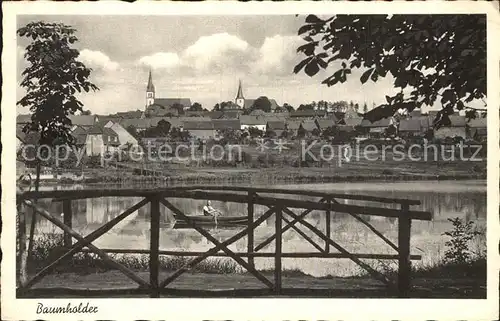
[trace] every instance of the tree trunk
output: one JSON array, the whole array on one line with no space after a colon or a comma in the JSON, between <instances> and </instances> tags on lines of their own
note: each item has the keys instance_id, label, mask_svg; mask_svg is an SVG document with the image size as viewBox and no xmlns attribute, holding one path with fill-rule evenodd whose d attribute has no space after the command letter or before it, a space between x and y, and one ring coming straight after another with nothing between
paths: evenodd
<instances>
[{"instance_id":1,"label":"tree trunk","mask_svg":"<svg viewBox=\"0 0 500 321\"><path fill-rule=\"evenodd\" d=\"M37 215L35 211L36 210L32 210L30 229L29 239L27 253L27 260L30 261L31 256L33 247L35 230L36 226L36 221ZM41 161L37 159L36 170L35 187L35 191L38 192L39 190L40 179L41 165ZM34 200L35 206L37 202L37 199Z\"/></svg>"}]
</instances>

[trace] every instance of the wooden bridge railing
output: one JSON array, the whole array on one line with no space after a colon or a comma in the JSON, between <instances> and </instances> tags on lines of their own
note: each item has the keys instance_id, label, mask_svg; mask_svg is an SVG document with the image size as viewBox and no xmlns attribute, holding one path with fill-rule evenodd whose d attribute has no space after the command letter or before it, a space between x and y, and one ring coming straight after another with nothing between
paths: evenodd
<instances>
[{"instance_id":1,"label":"wooden bridge railing","mask_svg":"<svg viewBox=\"0 0 500 321\"><path fill-rule=\"evenodd\" d=\"M375 278L385 284L400 297L408 297L410 288L411 259L421 259L416 255L410 255L411 220L431 220L432 215L428 212L410 210L410 205L420 205L419 201L360 195L340 194L282 189L234 187L192 186L149 190L116 189L111 190L47 191L18 193L17 198L20 226L19 245L20 265L21 274L18 295L23 296L41 291L46 294L47 290L30 288L52 271L60 263L78 252L87 251L95 253L110 266L121 271L125 275L138 284L138 288L111 292L115 294L147 294L153 297L158 297L162 294L196 294L196 290L189 292L165 288L182 274L208 257L230 257L269 288L268 292L258 292L266 294L280 294L286 292L282 287L282 258L340 258L349 259L364 269ZM170 202L169 198L224 201L247 204L247 225L240 231L231 237L223 241L218 240ZM34 209L33 213L40 215L60 228L64 231L64 243L67 251L41 270L28 280L27 274L26 231L24 206ZM143 197L144 199L84 237L76 232L72 227L72 217L71 204L73 200L103 197ZM331 239L331 218L333 213L347 213L365 225L376 235L396 251L396 254L383 254L351 253L341 245ZM150 202L150 250L126 249L99 249L92 243L134 212ZM164 206L212 243L214 247L205 252L174 251L160 250L159 243L160 229L160 206ZM108 253L124 253L149 254L149 283L134 272L110 257ZM367 215L398 218L398 240L396 245L360 215ZM282 250L282 236L288 229L293 229L315 248L318 252L287 253ZM191 256L195 258L160 282L159 278L159 255ZM398 279L396 285L361 259L398 259ZM275 233L258 245L254 245L254 230L266 220L275 215ZM48 198L63 202L64 216L63 221L38 205L32 199ZM254 257L274 257L274 283L255 268ZM325 211L326 229L325 233L303 219L314 210ZM339 199L394 204L399 205L397 209L372 206L349 205L340 203ZM247 252L236 252L230 250L228 246L247 236ZM325 242L324 247L318 244L296 225L300 224ZM319 197L319 201L310 201L279 197L275 195L285 195ZM257 218L255 215L255 204L264 206L269 209ZM258 252L274 241L275 245L274 253ZM299 214L294 213L291 208L304 210ZM336 249L337 253L329 252L332 247ZM110 291L96 291L102 295ZM76 244L71 243L73 238L77 240ZM87 290L84 295L92 295Z\"/></svg>"}]
</instances>

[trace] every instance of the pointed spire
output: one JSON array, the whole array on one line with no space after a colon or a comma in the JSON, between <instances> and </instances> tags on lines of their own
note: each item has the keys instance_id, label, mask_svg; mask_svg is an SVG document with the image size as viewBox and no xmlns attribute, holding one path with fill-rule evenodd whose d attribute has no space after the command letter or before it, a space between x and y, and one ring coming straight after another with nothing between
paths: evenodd
<instances>
[{"instance_id":1,"label":"pointed spire","mask_svg":"<svg viewBox=\"0 0 500 321\"><path fill-rule=\"evenodd\" d=\"M151 68L149 71L149 77L148 81L147 90L145 91L150 92L154 92L155 90L152 79L152 77Z\"/></svg>"},{"instance_id":2,"label":"pointed spire","mask_svg":"<svg viewBox=\"0 0 500 321\"><path fill-rule=\"evenodd\" d=\"M239 85L237 94L236 99L244 99L242 88L242 84L240 79L239 81Z\"/></svg>"}]
</instances>

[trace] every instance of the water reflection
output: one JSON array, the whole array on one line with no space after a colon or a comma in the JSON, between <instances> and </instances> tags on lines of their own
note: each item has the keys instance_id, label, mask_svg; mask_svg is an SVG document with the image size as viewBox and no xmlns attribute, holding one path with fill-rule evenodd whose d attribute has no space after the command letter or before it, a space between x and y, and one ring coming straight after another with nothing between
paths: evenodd
<instances>
[{"instance_id":1,"label":"water reflection","mask_svg":"<svg viewBox=\"0 0 500 321\"><path fill-rule=\"evenodd\" d=\"M425 182L342 184L315 184L287 186L282 187L392 197L418 199L423 204L413 208L433 212L434 216L431 222L414 221L412 225L412 252L423 256L422 264L429 264L443 256L445 239L442 233L452 227L447 218L460 217L477 222L478 226L484 228L486 223L486 182L479 184L475 181L462 181L458 182ZM330 223L333 239L350 251L366 253L393 253L392 249L360 223L345 213L332 213L332 221L327 223L323 212L313 211L306 218L307 222L324 232ZM141 200L140 198L109 197L74 201L72 205L73 217L73 226L77 231L86 234L115 217ZM147 249L149 245L149 205L146 205L131 215L94 243L98 246L108 248L124 248ZM197 232L189 229L177 230L166 227L161 230L160 244L162 249L205 251L214 246ZM298 268L313 275L333 274L338 275L347 275L358 270L345 260L317 259L310 260L298 259L288 259L284 261L284 268ZM316 249L291 228L283 236L283 249L289 252L316 251ZM362 216L394 242L397 238L397 222L395 218L368 217ZM171 203L188 215L201 214L204 201L171 199ZM222 211L223 215L246 215L246 204L213 202L213 206ZM258 244L274 233L275 217L271 216L255 232L255 243ZM217 239L222 242L242 229L219 229L209 231ZM62 214L62 203L49 200L39 200L40 204L55 214ZM37 222L37 233L53 233L59 230L45 220ZM173 223L173 216L165 207L161 206L161 222ZM229 247L235 251L246 251L246 239L243 238ZM272 260L256 259L257 268L272 267ZM304 232L320 245L325 246L319 238L304 227L300 227ZM269 208L262 206L256 206L255 211L256 215L262 215ZM345 204L373 205L375 203L348 200ZM313 200L309 197L292 197L296 199ZM274 241L264 251L273 249ZM386 208L396 208L391 204L385 204ZM301 210L295 210L295 214L300 214Z\"/></svg>"}]
</instances>

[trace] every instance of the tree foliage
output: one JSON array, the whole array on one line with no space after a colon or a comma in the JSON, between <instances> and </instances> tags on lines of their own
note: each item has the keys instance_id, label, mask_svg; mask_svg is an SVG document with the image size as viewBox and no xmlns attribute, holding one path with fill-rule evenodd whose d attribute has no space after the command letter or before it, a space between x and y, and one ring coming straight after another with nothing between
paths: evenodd
<instances>
[{"instance_id":1,"label":"tree foliage","mask_svg":"<svg viewBox=\"0 0 500 321\"><path fill-rule=\"evenodd\" d=\"M314 105L310 104L300 104L298 108L297 107L297 111L303 111L310 110L314 110Z\"/></svg>"},{"instance_id":2,"label":"tree foliage","mask_svg":"<svg viewBox=\"0 0 500 321\"><path fill-rule=\"evenodd\" d=\"M237 105L231 101L224 101L220 103L215 104L213 110L216 111L222 111L226 109L230 109L237 108Z\"/></svg>"},{"instance_id":3,"label":"tree foliage","mask_svg":"<svg viewBox=\"0 0 500 321\"><path fill-rule=\"evenodd\" d=\"M264 131L263 131L258 128L253 126L248 128L248 132L251 138L263 137L262 136L264 135Z\"/></svg>"},{"instance_id":4,"label":"tree foliage","mask_svg":"<svg viewBox=\"0 0 500 321\"><path fill-rule=\"evenodd\" d=\"M366 101L363 106L363 113L366 114L368 113L368 107L366 103Z\"/></svg>"},{"instance_id":5,"label":"tree foliage","mask_svg":"<svg viewBox=\"0 0 500 321\"><path fill-rule=\"evenodd\" d=\"M172 109L176 109L178 111L178 115L183 115L184 113L184 106L182 104L178 103L174 103L171 107Z\"/></svg>"},{"instance_id":6,"label":"tree foliage","mask_svg":"<svg viewBox=\"0 0 500 321\"><path fill-rule=\"evenodd\" d=\"M226 129L218 130L218 134L220 138L219 143L223 146L227 145L228 144L238 144L240 140L241 136L241 132L239 130L235 130L231 128L224 128Z\"/></svg>"},{"instance_id":7,"label":"tree foliage","mask_svg":"<svg viewBox=\"0 0 500 321\"><path fill-rule=\"evenodd\" d=\"M162 119L156 124L158 125L154 126L148 128L140 134L138 135L145 138L166 137L171 131L171 123L163 119Z\"/></svg>"},{"instance_id":8,"label":"tree foliage","mask_svg":"<svg viewBox=\"0 0 500 321\"><path fill-rule=\"evenodd\" d=\"M140 138L140 135L135 127L136 126L130 125L125 129L135 138L138 139Z\"/></svg>"},{"instance_id":9,"label":"tree foliage","mask_svg":"<svg viewBox=\"0 0 500 321\"><path fill-rule=\"evenodd\" d=\"M301 71L312 77L322 69L333 68L333 73L321 82L329 87L346 81L353 70L359 69L363 71L359 81L363 84L370 80L374 82L391 74L394 79L394 87L400 90L397 94L387 93L386 102L369 111L365 117L372 121L393 115L400 108L411 111L424 105L433 105L438 99L443 107L435 118L436 127L449 124L448 116L456 110L472 108L466 105L476 99L483 99L486 95L486 15L338 15L324 19L309 14L298 32L307 42L296 49L307 57L294 67L295 74ZM473 113L468 111L468 117L473 118Z\"/></svg>"},{"instance_id":10,"label":"tree foliage","mask_svg":"<svg viewBox=\"0 0 500 321\"><path fill-rule=\"evenodd\" d=\"M267 113L271 112L271 103L267 96L261 96L256 99L251 107L250 106L251 111L256 110L261 110Z\"/></svg>"},{"instance_id":11,"label":"tree foliage","mask_svg":"<svg viewBox=\"0 0 500 321\"><path fill-rule=\"evenodd\" d=\"M474 229L474 223L471 221L465 221L462 219L457 217L447 219L453 224L453 229L443 234L451 238L445 244L447 248L445 252L445 261L457 264L465 264L469 262L473 253L470 249L470 242L477 236L481 234L481 233Z\"/></svg>"},{"instance_id":12,"label":"tree foliage","mask_svg":"<svg viewBox=\"0 0 500 321\"><path fill-rule=\"evenodd\" d=\"M185 142L190 140L191 136L191 134L186 130L182 130L176 127L172 127L169 134L171 139L175 141L183 141Z\"/></svg>"},{"instance_id":13,"label":"tree foliage","mask_svg":"<svg viewBox=\"0 0 500 321\"><path fill-rule=\"evenodd\" d=\"M203 109L201 104L197 102L196 102L194 103L193 103L191 107L190 106L189 111L202 111Z\"/></svg>"},{"instance_id":14,"label":"tree foliage","mask_svg":"<svg viewBox=\"0 0 500 321\"><path fill-rule=\"evenodd\" d=\"M285 111L292 112L294 111L294 107L287 103L284 103L283 106L284 110L285 109L287 110Z\"/></svg>"},{"instance_id":15,"label":"tree foliage","mask_svg":"<svg viewBox=\"0 0 500 321\"><path fill-rule=\"evenodd\" d=\"M161 119L157 124L156 128L157 128L160 133L165 136L168 135L169 132L171 128L171 123L163 119Z\"/></svg>"},{"instance_id":16,"label":"tree foliage","mask_svg":"<svg viewBox=\"0 0 500 321\"><path fill-rule=\"evenodd\" d=\"M29 108L32 114L31 121L23 127L24 132L36 131L40 134L40 144L53 145L55 141L62 144L73 144L73 138L70 133L71 121L69 117L77 112L83 112L83 104L77 99L76 94L83 92L95 91L99 88L89 81L91 69L86 67L82 62L78 61L79 51L71 46L79 40L75 35L76 30L70 26L60 23L48 23L40 21L32 22L17 30L17 36L31 39L25 50L24 57L29 64L22 73L21 87L25 88L27 94L18 101L17 105Z\"/></svg>"},{"instance_id":17,"label":"tree foliage","mask_svg":"<svg viewBox=\"0 0 500 321\"><path fill-rule=\"evenodd\" d=\"M344 112L348 110L349 104L347 101L343 101L343 100L341 101L337 101L332 103L328 102L328 109L335 112Z\"/></svg>"},{"instance_id":18,"label":"tree foliage","mask_svg":"<svg viewBox=\"0 0 500 321\"><path fill-rule=\"evenodd\" d=\"M300 124L298 129L297 132L297 138L304 138L306 134L306 130L303 128L302 124Z\"/></svg>"}]
</instances>

